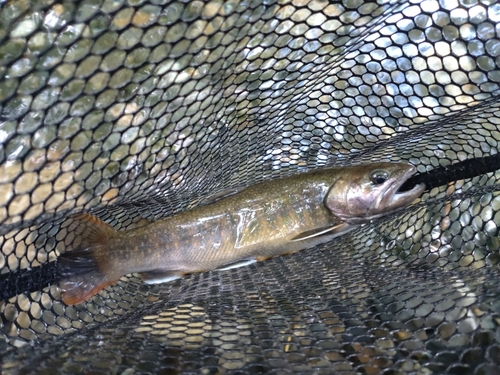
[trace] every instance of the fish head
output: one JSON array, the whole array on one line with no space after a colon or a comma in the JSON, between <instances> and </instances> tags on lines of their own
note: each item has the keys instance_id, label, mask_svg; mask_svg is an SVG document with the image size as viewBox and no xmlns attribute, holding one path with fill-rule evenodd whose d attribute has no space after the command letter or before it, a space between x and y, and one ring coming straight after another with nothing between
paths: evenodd
<instances>
[{"instance_id":1,"label":"fish head","mask_svg":"<svg viewBox=\"0 0 500 375\"><path fill-rule=\"evenodd\" d=\"M408 205L421 195L425 189L425 184L418 184L413 189L406 191L400 191L401 186L416 172L416 167L406 163L392 163L380 162L346 167L330 188L325 199L326 206L336 216L345 222L354 223L365 223Z\"/></svg>"}]
</instances>

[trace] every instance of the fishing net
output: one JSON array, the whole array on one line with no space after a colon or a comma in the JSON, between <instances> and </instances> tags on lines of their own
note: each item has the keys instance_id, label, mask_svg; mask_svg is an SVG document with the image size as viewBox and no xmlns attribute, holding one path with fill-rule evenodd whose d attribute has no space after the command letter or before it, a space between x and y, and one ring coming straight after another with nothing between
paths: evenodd
<instances>
[{"instance_id":1,"label":"fishing net","mask_svg":"<svg viewBox=\"0 0 500 375\"><path fill-rule=\"evenodd\" d=\"M0 0L0 318L1 365L3 374L250 374L254 373L433 374L496 374L500 365L500 246L499 148L500 134L500 5L493 1L330 1L316 0L248 1L88 0L84 1ZM327 244L237 269L195 274L170 283L148 286L132 273L83 304L68 306L61 302L56 259L73 235L66 218L75 213L88 211L122 231L138 226L142 219L156 220L196 206L206 198L224 190L327 166L365 163L382 160L414 164L428 187L422 198L401 212L373 222Z\"/></svg>"}]
</instances>

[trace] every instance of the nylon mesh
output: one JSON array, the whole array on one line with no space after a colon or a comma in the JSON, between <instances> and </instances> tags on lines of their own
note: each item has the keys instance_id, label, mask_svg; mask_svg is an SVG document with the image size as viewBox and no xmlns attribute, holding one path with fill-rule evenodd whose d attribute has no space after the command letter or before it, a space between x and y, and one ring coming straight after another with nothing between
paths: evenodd
<instances>
[{"instance_id":1,"label":"nylon mesh","mask_svg":"<svg viewBox=\"0 0 500 375\"><path fill-rule=\"evenodd\" d=\"M500 237L499 161L495 158L500 138L500 5L493 1L251 1L88 0L84 1L0 0L0 280L5 291L18 291L0 302L0 362L4 374L221 374L286 373L319 374L496 374L500 365ZM405 210L376 221L330 243L234 270L205 272L160 285L146 285L130 274L81 305L66 306L61 302L56 273L50 269L73 235L65 220L73 213L88 211L123 231L137 226L142 218L156 220L196 206L205 198L226 189L327 166L381 161L408 161L433 180L420 200ZM446 171L446 182L431 171Z\"/></svg>"}]
</instances>

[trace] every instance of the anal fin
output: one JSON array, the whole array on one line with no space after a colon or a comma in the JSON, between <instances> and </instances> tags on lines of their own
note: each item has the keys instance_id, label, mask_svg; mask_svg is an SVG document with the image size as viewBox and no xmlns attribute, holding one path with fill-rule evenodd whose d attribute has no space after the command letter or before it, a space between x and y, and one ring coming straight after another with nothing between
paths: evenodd
<instances>
[{"instance_id":1,"label":"anal fin","mask_svg":"<svg viewBox=\"0 0 500 375\"><path fill-rule=\"evenodd\" d=\"M157 284L171 281L184 277L185 273L181 271L152 270L150 271L140 272L139 274L145 283L150 284Z\"/></svg>"},{"instance_id":2,"label":"anal fin","mask_svg":"<svg viewBox=\"0 0 500 375\"><path fill-rule=\"evenodd\" d=\"M220 271L224 270L228 270L241 267L257 262L257 259L253 258L245 258L247 259L242 259L237 261L226 264L223 266L219 268L216 269Z\"/></svg>"},{"instance_id":3,"label":"anal fin","mask_svg":"<svg viewBox=\"0 0 500 375\"><path fill-rule=\"evenodd\" d=\"M296 236L291 239L292 242L307 240L315 238L322 236L330 236L334 237L345 233L357 227L357 225L353 225L346 223L342 223L328 227L324 227L311 230L303 232Z\"/></svg>"}]
</instances>

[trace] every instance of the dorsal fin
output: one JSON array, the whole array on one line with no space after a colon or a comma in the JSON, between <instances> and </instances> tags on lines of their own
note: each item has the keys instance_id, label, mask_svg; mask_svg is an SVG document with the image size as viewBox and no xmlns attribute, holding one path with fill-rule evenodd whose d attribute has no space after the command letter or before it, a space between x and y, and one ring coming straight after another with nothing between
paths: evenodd
<instances>
[{"instance_id":1,"label":"dorsal fin","mask_svg":"<svg viewBox=\"0 0 500 375\"><path fill-rule=\"evenodd\" d=\"M214 203L220 200L236 194L239 193L247 188L248 187L238 187L234 188L229 188L213 194L203 199L199 204L200 206Z\"/></svg>"},{"instance_id":2,"label":"dorsal fin","mask_svg":"<svg viewBox=\"0 0 500 375\"><path fill-rule=\"evenodd\" d=\"M134 220L127 228L127 230L135 229L144 227L153 223L153 221L143 217L139 217L139 218Z\"/></svg>"}]
</instances>

